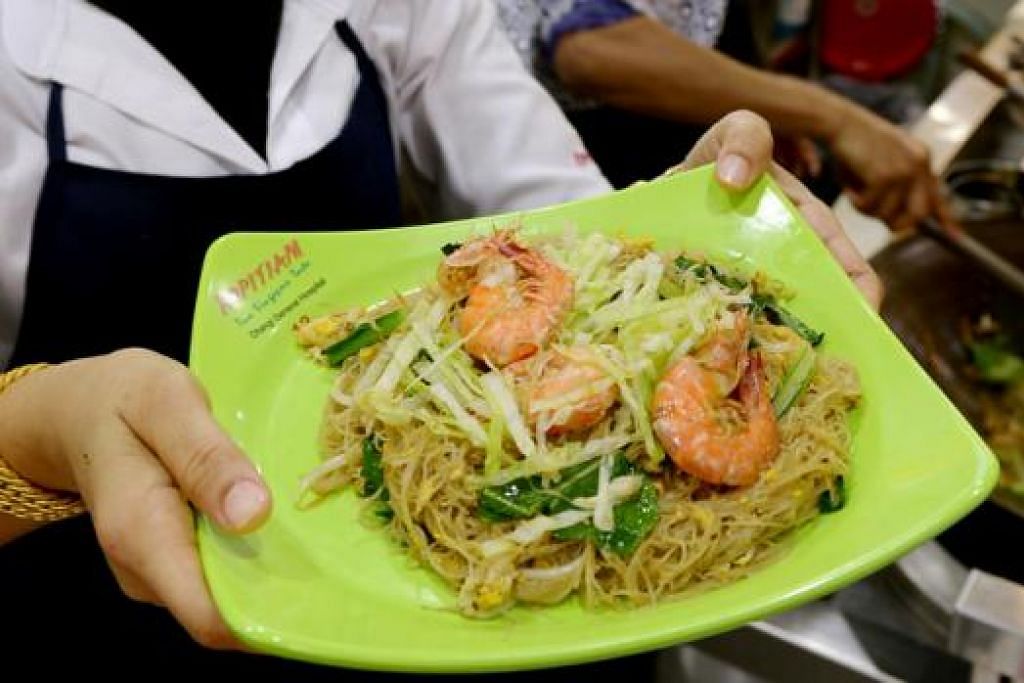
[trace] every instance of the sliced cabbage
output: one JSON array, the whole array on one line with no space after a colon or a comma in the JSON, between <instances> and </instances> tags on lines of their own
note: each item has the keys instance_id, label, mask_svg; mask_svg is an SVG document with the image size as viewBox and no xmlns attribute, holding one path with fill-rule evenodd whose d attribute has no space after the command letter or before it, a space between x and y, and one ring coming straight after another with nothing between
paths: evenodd
<instances>
[{"instance_id":1,"label":"sliced cabbage","mask_svg":"<svg viewBox=\"0 0 1024 683\"><path fill-rule=\"evenodd\" d=\"M629 444L633 439L632 435L625 433L593 438L582 444L571 442L559 447L538 453L532 458L518 462L509 467L484 477L479 483L485 486L502 485L521 477L529 477L537 474L552 475L563 469L584 463L606 453L615 452Z\"/></svg>"},{"instance_id":2,"label":"sliced cabbage","mask_svg":"<svg viewBox=\"0 0 1024 683\"><path fill-rule=\"evenodd\" d=\"M555 604L561 601L577 588L580 582L584 565L585 556L582 554L575 559L565 564L552 567L519 570L516 580L514 589L516 599L525 602L540 604Z\"/></svg>"},{"instance_id":3,"label":"sliced cabbage","mask_svg":"<svg viewBox=\"0 0 1024 683\"><path fill-rule=\"evenodd\" d=\"M573 526L590 518L593 512L585 510L567 510L550 516L540 515L518 525L508 538L522 545L527 545L541 539L546 533L560 529Z\"/></svg>"},{"instance_id":4,"label":"sliced cabbage","mask_svg":"<svg viewBox=\"0 0 1024 683\"><path fill-rule=\"evenodd\" d=\"M644 476L637 474L620 476L612 479L608 485L607 497L612 507L632 498L640 489L644 481ZM598 502L598 496L576 498L572 500L573 506L582 509L596 510ZM595 527L596 525L596 512L595 514Z\"/></svg>"},{"instance_id":5,"label":"sliced cabbage","mask_svg":"<svg viewBox=\"0 0 1024 683\"><path fill-rule=\"evenodd\" d=\"M386 393L392 392L398 384L404 372L409 368L416 356L423 347L421 339L433 337L450 304L441 297L428 306L423 301L415 307L408 320L411 330L401 337L398 341L390 361L374 385L375 390Z\"/></svg>"},{"instance_id":6,"label":"sliced cabbage","mask_svg":"<svg viewBox=\"0 0 1024 683\"><path fill-rule=\"evenodd\" d=\"M455 419L458 425L476 446L483 447L487 444L488 438L486 433L478 421L467 412L454 396L440 380L434 380L428 384L428 391L436 399L438 404L448 410Z\"/></svg>"},{"instance_id":7,"label":"sliced cabbage","mask_svg":"<svg viewBox=\"0 0 1024 683\"><path fill-rule=\"evenodd\" d=\"M520 451L527 458L535 455L537 449L528 429L515 399L500 372L491 370L480 378L486 395L496 414L500 414L504 422L504 426Z\"/></svg>"},{"instance_id":8,"label":"sliced cabbage","mask_svg":"<svg viewBox=\"0 0 1024 683\"><path fill-rule=\"evenodd\" d=\"M614 527L613 507L609 489L613 459L611 455L602 456L598 474L598 486L596 495L594 496L593 521L595 528L601 531L611 531Z\"/></svg>"}]
</instances>

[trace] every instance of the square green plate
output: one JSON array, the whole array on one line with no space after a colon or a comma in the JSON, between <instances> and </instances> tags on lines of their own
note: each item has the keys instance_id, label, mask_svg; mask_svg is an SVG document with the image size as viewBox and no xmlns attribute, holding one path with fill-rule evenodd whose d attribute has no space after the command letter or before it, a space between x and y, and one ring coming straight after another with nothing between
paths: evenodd
<instances>
[{"instance_id":1,"label":"square green plate","mask_svg":"<svg viewBox=\"0 0 1024 683\"><path fill-rule=\"evenodd\" d=\"M688 248L742 261L782 279L799 292L791 307L814 326L826 331L825 351L852 360L860 372L865 399L856 417L848 506L805 527L785 558L740 582L690 598L632 611L585 611L574 599L553 608L518 608L492 621L469 620L451 611L455 594L427 570L418 568L384 535L357 522L358 499L351 492L331 497L312 510L300 511L293 504L299 478L318 462L318 427L333 374L306 361L292 339L291 326L299 316L375 302L433 277L443 244L509 221L509 217L472 220L409 229L291 234L231 234L216 242L207 253L197 305L191 354L192 368L209 391L216 416L262 470L275 496L274 512L264 529L241 540L223 536L204 520L198 530L202 560L215 600L232 630L252 648L288 657L359 668L429 672L506 670L569 664L626 654L707 636L826 595L880 568L956 521L984 499L996 481L997 465L989 450L860 296L813 233L769 180L740 196L725 194L707 167L597 198L516 215L529 231L561 230L567 227L655 237L660 248Z\"/></svg>"}]
</instances>

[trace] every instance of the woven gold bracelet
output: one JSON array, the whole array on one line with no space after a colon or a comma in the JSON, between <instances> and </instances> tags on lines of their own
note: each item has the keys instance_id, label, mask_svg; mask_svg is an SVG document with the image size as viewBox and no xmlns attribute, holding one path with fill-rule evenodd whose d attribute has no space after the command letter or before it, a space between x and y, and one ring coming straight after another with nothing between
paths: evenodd
<instances>
[{"instance_id":1,"label":"woven gold bracelet","mask_svg":"<svg viewBox=\"0 0 1024 683\"><path fill-rule=\"evenodd\" d=\"M58 521L78 515L85 511L85 507L79 496L66 492L54 491L40 487L28 481L13 469L0 457L0 512L18 519L42 523ZM47 364L35 364L20 367L6 373L0 374L0 392L4 391L16 381L31 373L46 368Z\"/></svg>"}]
</instances>

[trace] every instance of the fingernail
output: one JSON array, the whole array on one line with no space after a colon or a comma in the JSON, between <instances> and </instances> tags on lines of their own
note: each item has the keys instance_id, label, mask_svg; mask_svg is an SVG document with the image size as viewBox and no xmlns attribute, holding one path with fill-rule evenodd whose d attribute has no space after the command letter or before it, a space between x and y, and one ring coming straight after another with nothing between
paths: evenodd
<instances>
[{"instance_id":1,"label":"fingernail","mask_svg":"<svg viewBox=\"0 0 1024 683\"><path fill-rule=\"evenodd\" d=\"M227 523L231 529L244 529L250 526L260 517L267 505L268 497L264 487L251 480L241 480L233 485L229 490L224 499L224 512Z\"/></svg>"},{"instance_id":2,"label":"fingernail","mask_svg":"<svg viewBox=\"0 0 1024 683\"><path fill-rule=\"evenodd\" d=\"M734 187L744 187L749 183L750 165L748 161L742 156L735 154L729 154L719 161L717 166L719 178L725 183Z\"/></svg>"}]
</instances>

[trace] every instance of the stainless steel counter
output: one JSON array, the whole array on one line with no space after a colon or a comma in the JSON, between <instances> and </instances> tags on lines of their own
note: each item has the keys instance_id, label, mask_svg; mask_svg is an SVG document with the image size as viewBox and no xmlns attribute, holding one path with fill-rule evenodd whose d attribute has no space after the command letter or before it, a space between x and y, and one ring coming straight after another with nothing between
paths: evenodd
<instances>
[{"instance_id":1,"label":"stainless steel counter","mask_svg":"<svg viewBox=\"0 0 1024 683\"><path fill-rule=\"evenodd\" d=\"M1024 587L976 570L965 569L935 543L928 543L889 568L829 598L713 638L662 652L658 666L659 681L718 681L734 683L769 681L803 682L924 681L931 683L997 683L1024 679Z\"/></svg>"}]
</instances>

